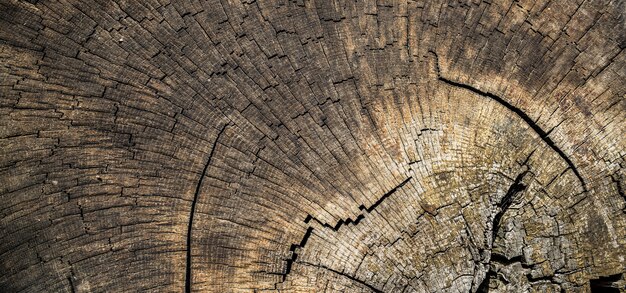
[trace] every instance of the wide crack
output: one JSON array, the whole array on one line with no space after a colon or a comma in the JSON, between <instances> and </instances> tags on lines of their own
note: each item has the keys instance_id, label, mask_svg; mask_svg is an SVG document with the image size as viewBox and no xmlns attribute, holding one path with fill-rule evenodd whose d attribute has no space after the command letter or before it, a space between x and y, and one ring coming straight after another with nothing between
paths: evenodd
<instances>
[{"instance_id":1,"label":"wide crack","mask_svg":"<svg viewBox=\"0 0 626 293\"><path fill-rule=\"evenodd\" d=\"M438 55L433 51L428 51L433 54L435 58L437 79L449 85L465 89L477 94L494 100L514 113L529 125L548 146L553 150L565 161L579 181L584 192L588 192L586 183L573 162L554 142L549 136L547 132L542 129L530 116L520 109L514 106L502 98L489 92L485 92L470 85L454 81L442 76L441 74Z\"/></svg>"}]
</instances>

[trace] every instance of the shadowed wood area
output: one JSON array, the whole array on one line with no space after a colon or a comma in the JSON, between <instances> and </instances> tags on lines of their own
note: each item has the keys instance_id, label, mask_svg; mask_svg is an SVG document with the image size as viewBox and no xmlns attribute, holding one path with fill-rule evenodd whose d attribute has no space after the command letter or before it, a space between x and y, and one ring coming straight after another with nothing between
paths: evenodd
<instances>
[{"instance_id":1,"label":"shadowed wood area","mask_svg":"<svg viewBox=\"0 0 626 293\"><path fill-rule=\"evenodd\" d=\"M576 0L429 1L393 0L251 0L83 0L0 0L0 292L622 292L626 292L626 52L626 1Z\"/></svg>"}]
</instances>

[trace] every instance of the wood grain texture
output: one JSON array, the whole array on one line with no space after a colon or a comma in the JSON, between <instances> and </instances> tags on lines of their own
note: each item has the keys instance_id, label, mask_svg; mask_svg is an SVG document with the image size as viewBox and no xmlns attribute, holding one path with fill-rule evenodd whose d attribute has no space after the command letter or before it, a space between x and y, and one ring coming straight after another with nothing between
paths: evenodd
<instances>
[{"instance_id":1,"label":"wood grain texture","mask_svg":"<svg viewBox=\"0 0 626 293\"><path fill-rule=\"evenodd\" d=\"M233 0L61 1L0 0L0 292L626 292L626 233L626 2L593 0L413 1Z\"/></svg>"}]
</instances>

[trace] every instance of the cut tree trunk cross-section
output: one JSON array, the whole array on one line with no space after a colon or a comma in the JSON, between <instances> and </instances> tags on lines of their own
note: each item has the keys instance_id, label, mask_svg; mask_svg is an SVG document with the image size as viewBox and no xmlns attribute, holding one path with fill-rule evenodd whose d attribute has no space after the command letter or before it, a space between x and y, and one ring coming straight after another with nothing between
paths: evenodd
<instances>
[{"instance_id":1,"label":"cut tree trunk cross-section","mask_svg":"<svg viewBox=\"0 0 626 293\"><path fill-rule=\"evenodd\" d=\"M0 0L0 292L626 292L626 52L626 1L450 0L342 0L244 1L190 0L100 1Z\"/></svg>"}]
</instances>

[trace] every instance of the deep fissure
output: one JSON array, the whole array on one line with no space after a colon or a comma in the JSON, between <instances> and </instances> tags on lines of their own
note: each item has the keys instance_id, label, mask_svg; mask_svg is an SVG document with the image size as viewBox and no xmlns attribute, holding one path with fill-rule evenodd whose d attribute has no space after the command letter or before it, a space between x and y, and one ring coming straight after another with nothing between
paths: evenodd
<instances>
[{"instance_id":1,"label":"deep fissure","mask_svg":"<svg viewBox=\"0 0 626 293\"><path fill-rule=\"evenodd\" d=\"M507 192L503 197L498 204L498 211L493 219L492 232L492 247L495 242L496 237L498 232L500 228L500 222L503 216L509 208L513 201L516 195L526 189L526 185L521 182L524 177L529 171L524 171L517 176Z\"/></svg>"},{"instance_id":2,"label":"deep fissure","mask_svg":"<svg viewBox=\"0 0 626 293\"><path fill-rule=\"evenodd\" d=\"M586 183L575 165L571 160L554 142L549 136L547 132L545 131L532 119L525 112L509 103L502 98L496 95L479 89L470 85L454 81L444 77L441 74L438 55L433 51L428 51L435 56L437 79L449 85L465 89L482 96L487 97L497 102L513 112L530 126L548 146L552 149L565 161L579 181L584 192L588 192Z\"/></svg>"},{"instance_id":3,"label":"deep fissure","mask_svg":"<svg viewBox=\"0 0 626 293\"><path fill-rule=\"evenodd\" d=\"M615 292L618 293L620 292L619 286L617 284L623 277L622 273L606 276L600 276L599 278L590 280L590 288L592 293L598 292L611 293Z\"/></svg>"},{"instance_id":4,"label":"deep fissure","mask_svg":"<svg viewBox=\"0 0 626 293\"><path fill-rule=\"evenodd\" d=\"M494 216L492 221L491 248L492 249L495 243L500 226L500 222L503 216L511 206L517 194L518 194L526 189L526 185L522 183L523 178L529 173L529 169L519 173L509 188L506 194L505 194L497 205L498 210ZM487 264L489 268L483 280L477 288L477 292L489 292L489 283L493 276L497 276L497 272L491 267L491 262L499 262L505 264L514 262L518 260L518 258L509 259L500 255L492 253ZM521 257L519 257L519 261L521 264Z\"/></svg>"}]
</instances>

